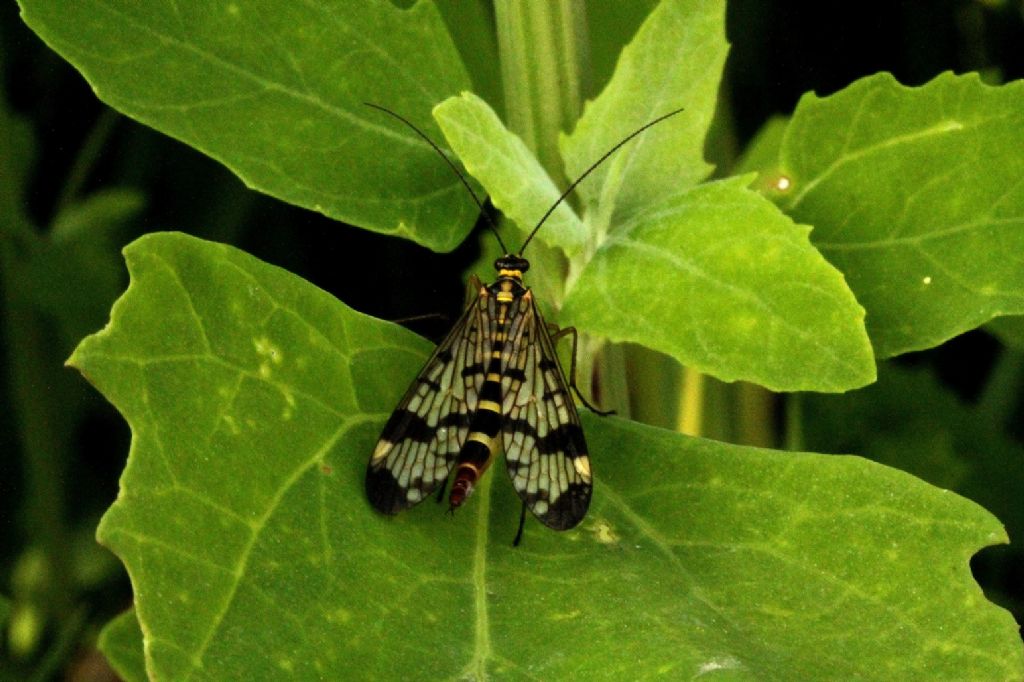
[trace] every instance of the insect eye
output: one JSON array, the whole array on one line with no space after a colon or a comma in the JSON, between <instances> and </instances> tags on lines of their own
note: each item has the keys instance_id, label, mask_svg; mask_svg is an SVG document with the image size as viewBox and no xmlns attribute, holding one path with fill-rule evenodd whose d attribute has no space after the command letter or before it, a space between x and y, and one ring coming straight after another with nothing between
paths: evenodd
<instances>
[{"instance_id":1,"label":"insect eye","mask_svg":"<svg viewBox=\"0 0 1024 682\"><path fill-rule=\"evenodd\" d=\"M530 266L529 262L525 258L512 254L508 254L496 260L494 264L495 269L499 271L504 270L516 270L520 272L526 272Z\"/></svg>"}]
</instances>

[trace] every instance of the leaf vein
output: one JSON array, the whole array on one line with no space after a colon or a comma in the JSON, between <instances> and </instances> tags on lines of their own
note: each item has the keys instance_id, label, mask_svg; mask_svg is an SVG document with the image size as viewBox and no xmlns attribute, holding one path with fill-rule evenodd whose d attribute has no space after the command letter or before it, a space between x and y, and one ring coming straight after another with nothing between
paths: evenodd
<instances>
[{"instance_id":1,"label":"leaf vein","mask_svg":"<svg viewBox=\"0 0 1024 682\"><path fill-rule=\"evenodd\" d=\"M288 491L314 466L323 460L323 458L338 441L353 425L353 420L341 424L328 438L323 445L297 467L281 483L271 498L264 512L254 524L252 533L249 540L243 548L231 571L235 578L225 596L222 606L213 619L207 632L199 646L192 656L192 666L184 678L187 682L202 667L202 660L233 603L253 552L262 533L273 514L277 510Z\"/></svg>"}]
</instances>

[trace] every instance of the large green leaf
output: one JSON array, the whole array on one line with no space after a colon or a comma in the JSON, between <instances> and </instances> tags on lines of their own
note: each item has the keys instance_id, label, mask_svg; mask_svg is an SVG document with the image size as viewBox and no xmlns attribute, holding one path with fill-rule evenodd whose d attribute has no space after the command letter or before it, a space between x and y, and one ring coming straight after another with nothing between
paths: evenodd
<instances>
[{"instance_id":1,"label":"large green leaf","mask_svg":"<svg viewBox=\"0 0 1024 682\"><path fill-rule=\"evenodd\" d=\"M1019 400L1019 359L1003 356L989 375L986 387L978 401L964 402L924 367L910 369L886 363L881 365L877 384L839 396L807 395L803 401L805 445L815 450L860 452L878 462L906 471L942 488L947 488L978 502L1000 519L1015 544L990 549L974 565L989 595L1014 609L1019 620L1024 604L1014 592L1013 566L1024 560L1024 547L1016 540L1024 536L1024 506L1020 503L1024 486L1024 448L1011 435L1017 424L1011 412Z\"/></svg>"},{"instance_id":2,"label":"large green leaf","mask_svg":"<svg viewBox=\"0 0 1024 682\"><path fill-rule=\"evenodd\" d=\"M119 676L126 682L142 682L148 679L143 652L143 637L134 608L121 614L108 623L101 632L97 644Z\"/></svg>"},{"instance_id":3,"label":"large green leaf","mask_svg":"<svg viewBox=\"0 0 1024 682\"><path fill-rule=\"evenodd\" d=\"M529 520L523 546L511 548L519 504L498 465L454 519L431 502L393 519L378 516L365 501L362 482L366 459L389 411L429 350L428 343L399 328L358 314L316 288L230 248L170 233L147 236L125 250L132 282L104 330L84 341L71 360L126 416L134 435L119 497L100 524L99 537L123 559L132 578L151 679L440 679L492 677L522 679L693 677L717 670L739 679L1015 679L1024 674L1020 642L1010 615L985 601L969 573L968 558L982 546L1006 540L999 523L980 507L903 474L857 458L773 452L694 439L613 418L583 417L598 477L593 506L581 529L559 535Z\"/></svg>"},{"instance_id":4,"label":"large green leaf","mask_svg":"<svg viewBox=\"0 0 1024 682\"><path fill-rule=\"evenodd\" d=\"M775 390L842 391L874 380L874 361L863 323L864 312L848 290L841 274L829 265L809 242L808 228L794 224L768 201L744 187L749 179L740 177L701 185L638 214L623 224L602 244L567 297L562 319L587 331L618 341L633 341L671 355L683 363L727 381L745 379Z\"/></svg>"},{"instance_id":5,"label":"large green leaf","mask_svg":"<svg viewBox=\"0 0 1024 682\"><path fill-rule=\"evenodd\" d=\"M185 142L224 163L252 187L282 199L372 230L405 236L434 249L450 249L459 243L471 227L476 213L456 178L418 136L362 104L369 100L398 111L438 138L429 112L435 104L469 86L468 76L434 5L424 1L405 11L384 0L296 2L237 0L221 3L193 0L136 2L132 0L20 0L24 20L53 48L83 73L101 99L125 114Z\"/></svg>"},{"instance_id":6,"label":"large green leaf","mask_svg":"<svg viewBox=\"0 0 1024 682\"><path fill-rule=\"evenodd\" d=\"M815 226L812 239L830 261L845 274L855 295L868 311L868 329L879 357L931 347L1000 315L1024 313L1024 102L1024 81L998 87L985 86L976 74L961 76L943 74L920 88L903 87L886 73L863 79L831 97L804 96L797 108L783 140L777 167L766 168L762 180L767 191L794 220Z\"/></svg>"},{"instance_id":7,"label":"large green leaf","mask_svg":"<svg viewBox=\"0 0 1024 682\"><path fill-rule=\"evenodd\" d=\"M631 131L672 110L685 107L684 112L650 130L593 173L578 189L588 204L599 203L602 216L622 220L664 198L683 191L708 175L712 167L703 158L704 139L713 118L724 61L728 50L724 27L725 3L715 0L663 0L643 24L632 41L623 50L611 80L598 98L588 104L573 133L560 141L568 176L577 177Z\"/></svg>"}]
</instances>

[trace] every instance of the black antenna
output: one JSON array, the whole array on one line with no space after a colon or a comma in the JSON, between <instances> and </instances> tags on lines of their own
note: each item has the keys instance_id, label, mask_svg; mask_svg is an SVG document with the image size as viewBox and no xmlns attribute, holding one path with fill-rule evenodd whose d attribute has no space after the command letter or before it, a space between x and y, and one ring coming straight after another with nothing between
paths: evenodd
<instances>
[{"instance_id":1,"label":"black antenna","mask_svg":"<svg viewBox=\"0 0 1024 682\"><path fill-rule=\"evenodd\" d=\"M517 255L521 257L524 250L546 220L553 212L582 181L594 170L610 156L628 142L652 126L683 111L682 107L661 116L647 123L620 141L604 154L574 181L569 186L546 212L525 240Z\"/></svg>"},{"instance_id":2,"label":"black antenna","mask_svg":"<svg viewBox=\"0 0 1024 682\"><path fill-rule=\"evenodd\" d=\"M475 193L465 177L443 151L423 132L407 119L395 112L380 105L364 101L365 105L390 115L408 126L433 148L445 161L465 187L478 207L496 238L503 252L509 253L499 234L497 228L486 209L483 203Z\"/></svg>"}]
</instances>

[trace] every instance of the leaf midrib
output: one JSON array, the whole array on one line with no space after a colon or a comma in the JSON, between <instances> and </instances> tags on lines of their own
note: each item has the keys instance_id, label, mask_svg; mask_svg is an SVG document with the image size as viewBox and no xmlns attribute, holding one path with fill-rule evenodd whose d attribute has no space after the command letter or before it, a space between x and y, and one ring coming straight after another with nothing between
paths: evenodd
<instances>
[{"instance_id":1,"label":"leaf midrib","mask_svg":"<svg viewBox=\"0 0 1024 682\"><path fill-rule=\"evenodd\" d=\"M844 166L874 153L897 146L911 143L933 136L962 131L968 127L965 123L954 119L946 119L924 129L902 135L895 136L860 148L854 151L838 156L816 176L807 181L800 192L794 195L787 206L789 212L794 211L802 202L810 192L821 183ZM983 119L972 122L975 126L992 119Z\"/></svg>"}]
</instances>

